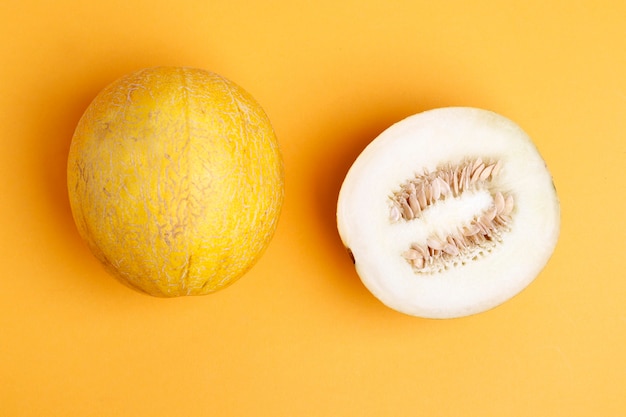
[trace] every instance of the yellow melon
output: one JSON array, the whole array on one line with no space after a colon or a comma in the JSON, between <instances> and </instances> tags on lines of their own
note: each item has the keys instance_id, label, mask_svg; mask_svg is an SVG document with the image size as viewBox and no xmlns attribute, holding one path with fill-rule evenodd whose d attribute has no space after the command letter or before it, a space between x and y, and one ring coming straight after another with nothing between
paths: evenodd
<instances>
[{"instance_id":1,"label":"yellow melon","mask_svg":"<svg viewBox=\"0 0 626 417\"><path fill-rule=\"evenodd\" d=\"M89 106L77 125L69 151L67 173L69 197L73 216L79 232L97 258L120 280L131 287L151 295L166 297L208 294L228 286L248 271L261 256L274 234L284 198L284 180L283 163L277 140L267 115L251 95L232 82L214 73L194 68L172 67L155 67L141 70L121 78L104 89Z\"/></svg>"}]
</instances>

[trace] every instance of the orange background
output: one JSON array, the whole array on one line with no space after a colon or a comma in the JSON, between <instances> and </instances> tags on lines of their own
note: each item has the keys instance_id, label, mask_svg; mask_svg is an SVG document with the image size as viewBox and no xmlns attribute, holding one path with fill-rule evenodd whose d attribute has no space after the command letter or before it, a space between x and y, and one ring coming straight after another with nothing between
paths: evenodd
<instances>
[{"instance_id":1,"label":"orange background","mask_svg":"<svg viewBox=\"0 0 626 417\"><path fill-rule=\"evenodd\" d=\"M320 1L162 0L57 1L5 0L0 6L0 260L0 416L418 416L626 416L626 215L626 138L626 1L432 1L416 0ZM243 86L259 100L272 120L284 152L287 197L277 233L263 259L234 286L210 296L164 300L135 293L108 276L80 240L71 218L65 185L65 162L73 130L84 109L101 88L125 73L151 65L191 65L218 72ZM499 112L520 124L534 139L553 174L562 205L562 234L554 256L539 278L519 296L492 311L462 319L439 321L406 317L383 306L363 288L339 240L335 224L336 197L345 172L366 144L392 123L419 111L447 105L477 106Z\"/></svg>"}]
</instances>

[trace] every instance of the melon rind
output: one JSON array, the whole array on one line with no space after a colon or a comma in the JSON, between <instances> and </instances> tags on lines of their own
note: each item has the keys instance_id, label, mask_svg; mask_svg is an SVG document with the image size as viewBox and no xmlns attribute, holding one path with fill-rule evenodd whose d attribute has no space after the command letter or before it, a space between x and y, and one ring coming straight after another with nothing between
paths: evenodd
<instances>
[{"instance_id":1,"label":"melon rind","mask_svg":"<svg viewBox=\"0 0 626 417\"><path fill-rule=\"evenodd\" d=\"M192 67L150 67L127 74L103 89L86 109L75 130L68 154L67 181L70 206L79 233L94 254L114 277L130 287L153 296L172 297L209 294L228 287L250 270L263 254L275 233L284 198L284 168L279 144L269 118L260 105L246 90L216 73Z\"/></svg>"}]
</instances>

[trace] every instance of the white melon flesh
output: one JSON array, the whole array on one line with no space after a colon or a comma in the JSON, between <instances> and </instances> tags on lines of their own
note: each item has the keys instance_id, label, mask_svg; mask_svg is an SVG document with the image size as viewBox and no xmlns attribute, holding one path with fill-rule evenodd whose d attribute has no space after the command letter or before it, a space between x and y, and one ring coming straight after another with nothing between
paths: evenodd
<instances>
[{"instance_id":1,"label":"white melon flesh","mask_svg":"<svg viewBox=\"0 0 626 417\"><path fill-rule=\"evenodd\" d=\"M542 158L526 133L510 120L492 112L473 108L452 107L432 110L412 116L392 126L367 146L348 171L339 195L337 213L338 230L343 243L352 255L357 272L365 286L388 307L409 315L430 318L450 318L470 315L490 309L508 300L529 285L545 266L553 252L559 233L559 204L551 176ZM395 199L407 182L417 179L425 183L416 187L428 188L430 204L406 218L398 219L401 208ZM503 214L486 223L494 224L493 230L464 237L463 230L478 228L480 216L493 217L498 210ZM411 251L418 246L429 249L428 255L419 255L419 267L409 259ZM466 187L455 192L452 178L462 178ZM482 166L492 167L493 175L483 169L485 180L479 178ZM506 197L513 206L502 209ZM455 248L432 249L450 243ZM471 178L472 166L476 174L473 182ZM446 190L446 178L452 189ZM467 173L460 173L465 165Z\"/></svg>"}]
</instances>

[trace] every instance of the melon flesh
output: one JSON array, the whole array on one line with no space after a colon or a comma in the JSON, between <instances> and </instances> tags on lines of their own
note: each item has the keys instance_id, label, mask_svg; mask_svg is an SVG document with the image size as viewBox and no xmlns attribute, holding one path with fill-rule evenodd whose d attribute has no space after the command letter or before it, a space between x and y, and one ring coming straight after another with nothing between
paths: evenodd
<instances>
[{"instance_id":1,"label":"melon flesh","mask_svg":"<svg viewBox=\"0 0 626 417\"><path fill-rule=\"evenodd\" d=\"M493 308L513 297L530 284L545 266L554 250L559 233L559 204L551 175L531 139L515 123L493 112L474 108L452 107L428 111L410 117L392 126L367 146L349 170L339 194L337 212L338 231L344 244L352 254L356 270L364 285L388 307L409 315L431 318L450 318L470 315ZM479 253L475 250L470 257L451 257L442 271L417 272L403 256L412 243L426 242L433 234L447 236L494 205L494 195L499 192L510 194L515 203L511 218L499 241ZM412 220L395 222L390 220L390 198L402 183L423 173L435 172L448 165L476 159L500 161L501 168L488 187L440 199Z\"/></svg>"}]
</instances>

